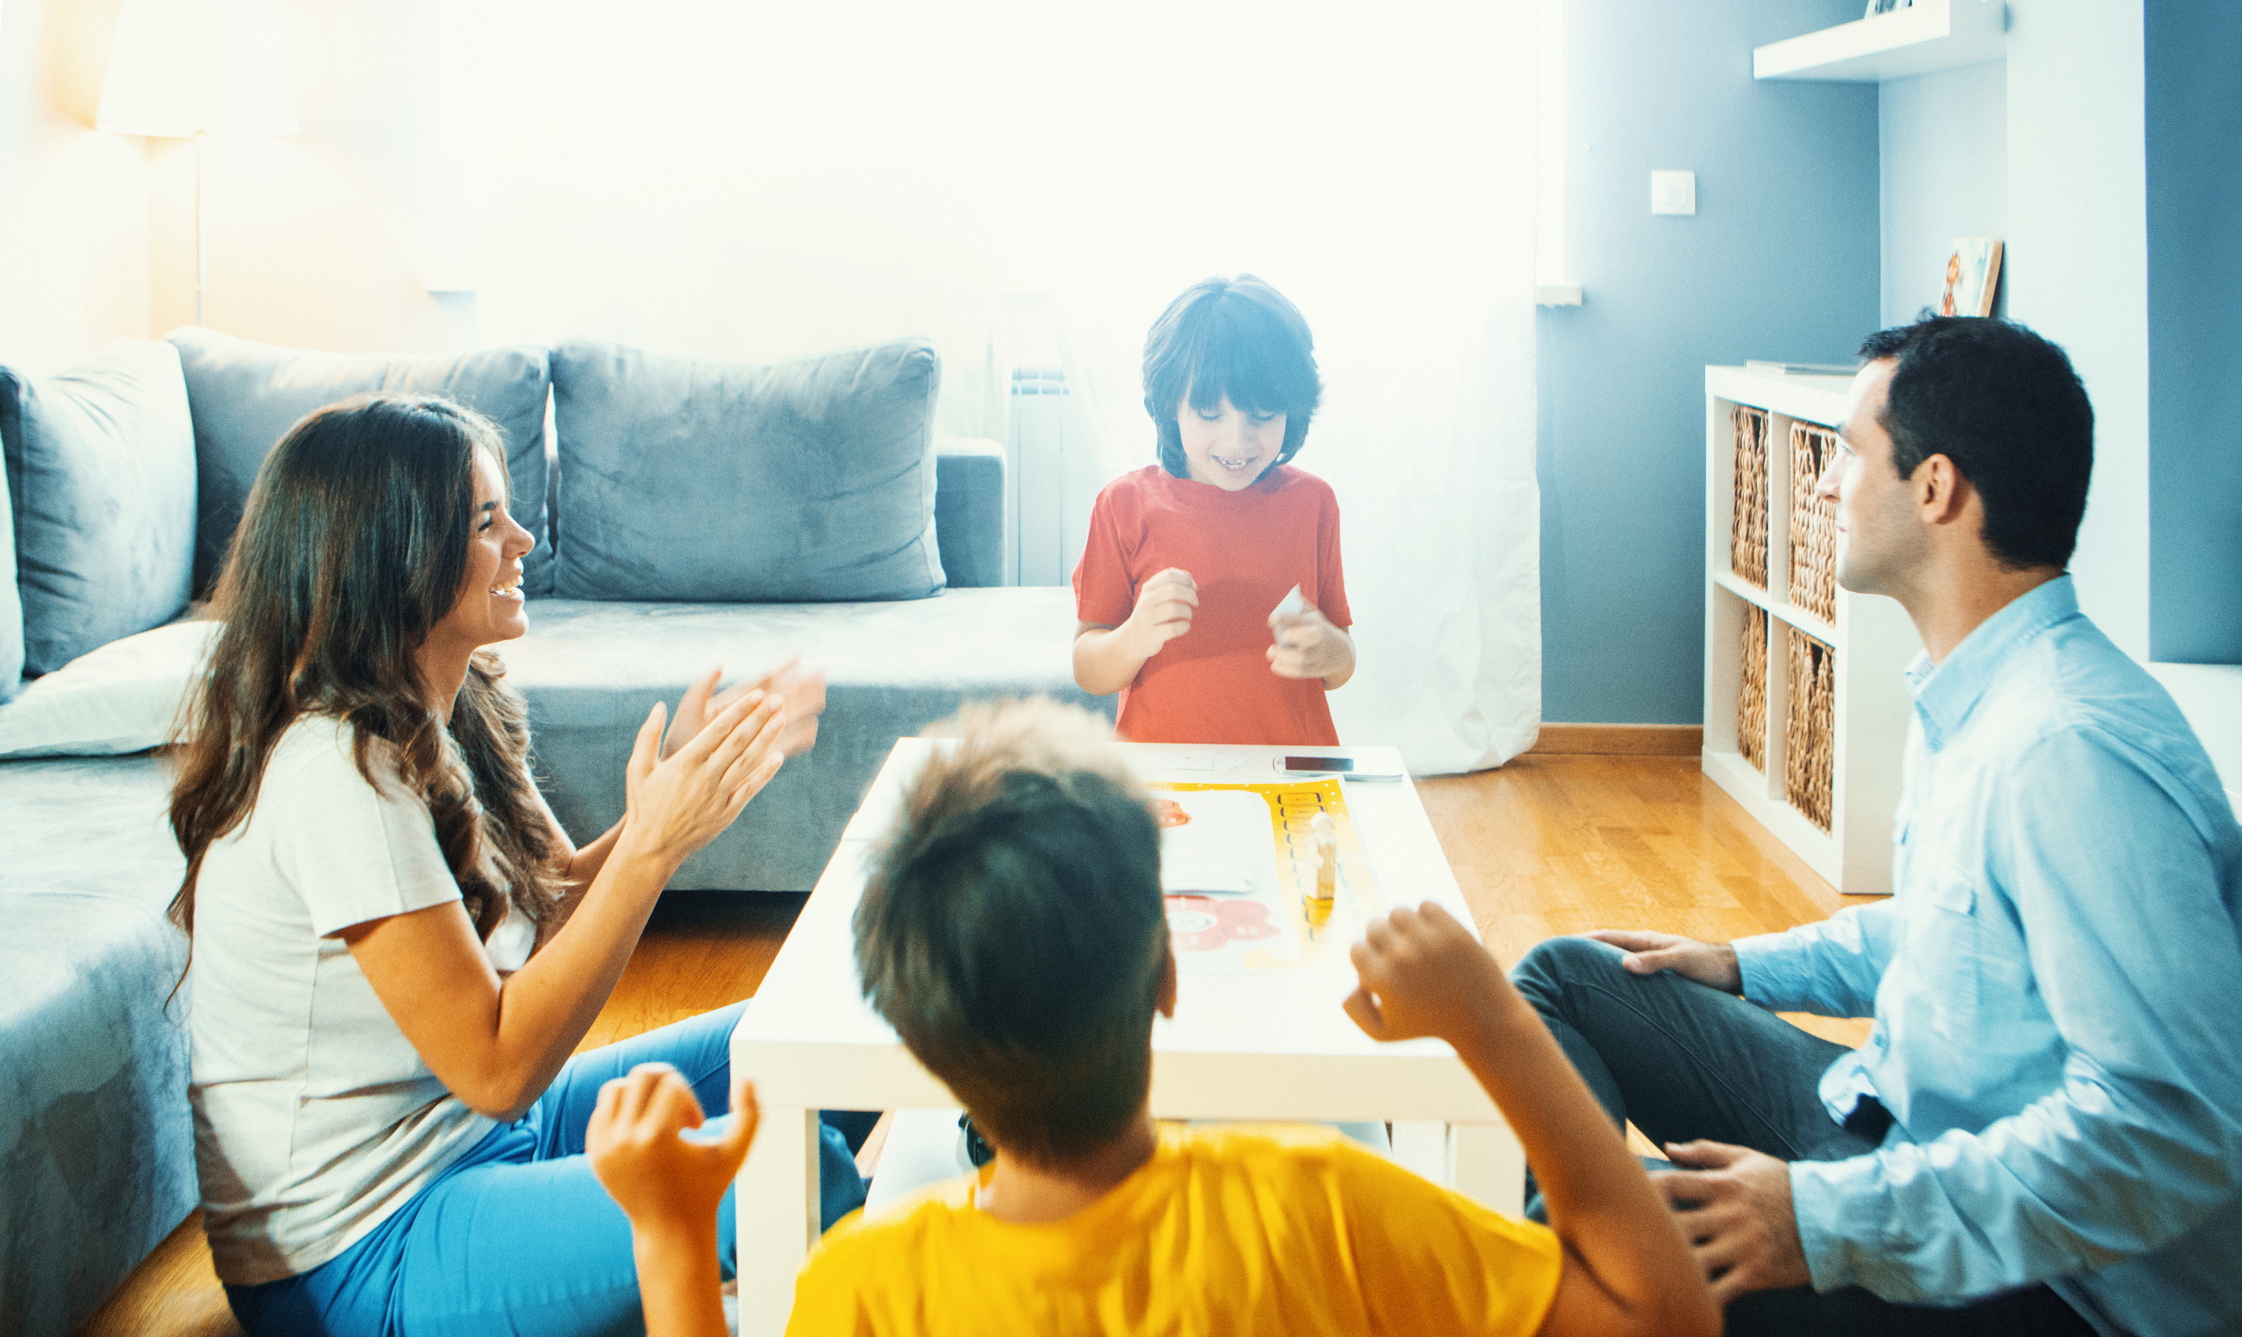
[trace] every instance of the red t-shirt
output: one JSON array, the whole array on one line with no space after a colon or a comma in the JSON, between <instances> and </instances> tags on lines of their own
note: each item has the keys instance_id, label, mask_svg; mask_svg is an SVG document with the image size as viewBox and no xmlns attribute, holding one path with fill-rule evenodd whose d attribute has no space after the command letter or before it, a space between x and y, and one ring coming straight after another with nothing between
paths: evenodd
<instances>
[{"instance_id":1,"label":"red t-shirt","mask_svg":"<svg viewBox=\"0 0 2242 1337\"><path fill-rule=\"evenodd\" d=\"M1171 475L1156 464L1114 479L1096 499L1084 553L1073 576L1080 621L1116 627L1128 620L1143 582L1170 566L1191 573L1200 599L1189 630L1163 645L1121 694L1117 733L1130 741L1335 746L1338 742L1321 681L1280 678L1271 670L1265 652L1275 642L1267 618L1295 584L1306 601L1342 630L1352 624L1343 587L1337 500L1326 482L1290 465L1275 465L1251 486L1236 492Z\"/></svg>"}]
</instances>

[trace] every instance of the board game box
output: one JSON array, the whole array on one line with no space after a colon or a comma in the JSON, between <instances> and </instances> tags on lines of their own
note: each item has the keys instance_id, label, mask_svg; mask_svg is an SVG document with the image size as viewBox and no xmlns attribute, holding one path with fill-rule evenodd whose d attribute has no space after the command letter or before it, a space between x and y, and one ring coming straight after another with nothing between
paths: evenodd
<instances>
[{"instance_id":1,"label":"board game box","mask_svg":"<svg viewBox=\"0 0 2242 1337\"><path fill-rule=\"evenodd\" d=\"M1162 832L1162 880L1173 947L1185 974L1258 972L1345 961L1348 948L1384 907L1370 862L1348 810L1341 781L1329 778L1303 782L1238 784L1165 782L1150 786ZM1325 817L1325 848L1317 847L1318 815Z\"/></svg>"}]
</instances>

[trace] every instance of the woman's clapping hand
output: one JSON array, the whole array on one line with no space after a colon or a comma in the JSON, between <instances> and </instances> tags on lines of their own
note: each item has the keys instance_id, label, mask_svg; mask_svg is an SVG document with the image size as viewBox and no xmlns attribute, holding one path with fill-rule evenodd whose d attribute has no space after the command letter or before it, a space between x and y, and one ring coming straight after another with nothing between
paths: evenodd
<instances>
[{"instance_id":1,"label":"woman's clapping hand","mask_svg":"<svg viewBox=\"0 0 2242 1337\"><path fill-rule=\"evenodd\" d=\"M627 798L623 837L646 851L681 861L726 829L750 799L776 775L785 757L780 744L785 724L785 697L749 688L667 756L662 756L666 707L657 701L639 732L626 771Z\"/></svg>"},{"instance_id":2,"label":"woman's clapping hand","mask_svg":"<svg viewBox=\"0 0 2242 1337\"><path fill-rule=\"evenodd\" d=\"M815 744L820 716L826 704L826 679L822 670L803 665L795 655L755 682L738 684L719 693L715 690L723 669L715 666L691 685L681 699L664 743L664 757L672 753L686 741L698 736L710 720L753 690L784 697L785 702L778 748L789 757L803 753Z\"/></svg>"}]
</instances>

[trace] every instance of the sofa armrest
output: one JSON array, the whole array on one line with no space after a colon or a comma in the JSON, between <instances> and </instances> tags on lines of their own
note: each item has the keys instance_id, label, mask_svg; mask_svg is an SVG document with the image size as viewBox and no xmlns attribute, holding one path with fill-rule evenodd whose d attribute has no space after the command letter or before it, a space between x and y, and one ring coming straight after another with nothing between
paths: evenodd
<instances>
[{"instance_id":1,"label":"sofa armrest","mask_svg":"<svg viewBox=\"0 0 2242 1337\"><path fill-rule=\"evenodd\" d=\"M1005 584L1006 461L1003 446L994 440L971 438L939 438L936 442L936 482L935 519L939 554L949 587L991 587Z\"/></svg>"}]
</instances>

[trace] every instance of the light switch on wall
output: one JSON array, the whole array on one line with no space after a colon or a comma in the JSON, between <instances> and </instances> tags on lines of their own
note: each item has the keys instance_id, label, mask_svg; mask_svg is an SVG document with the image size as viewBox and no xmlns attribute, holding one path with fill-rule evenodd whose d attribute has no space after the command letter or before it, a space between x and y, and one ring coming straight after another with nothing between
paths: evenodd
<instances>
[{"instance_id":1,"label":"light switch on wall","mask_svg":"<svg viewBox=\"0 0 2242 1337\"><path fill-rule=\"evenodd\" d=\"M1696 213L1695 190L1696 184L1694 171L1676 170L1653 170L1651 174L1651 211L1653 215L1692 216Z\"/></svg>"}]
</instances>

